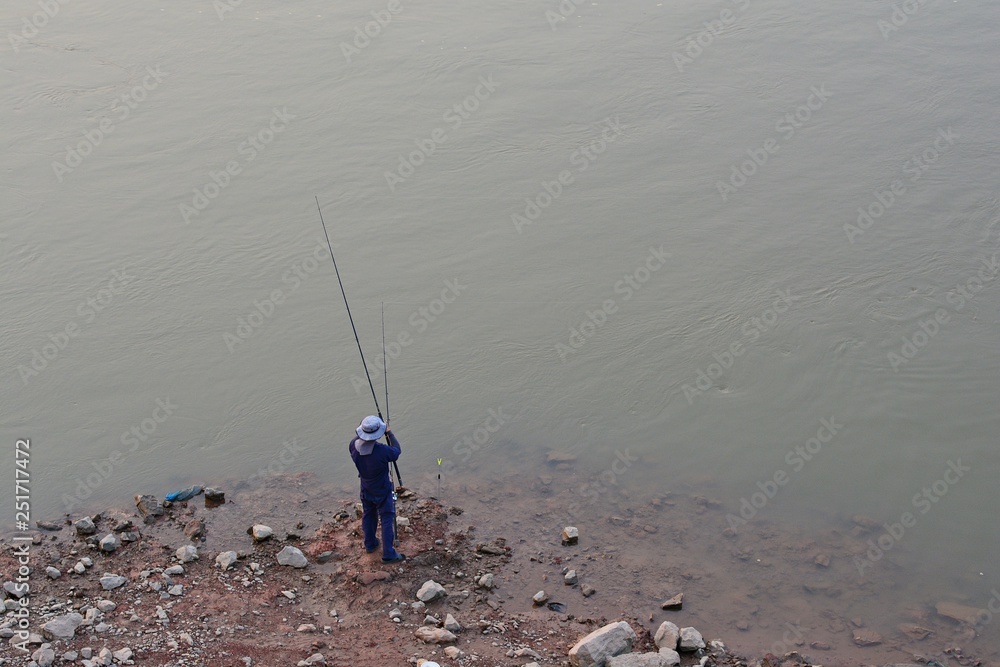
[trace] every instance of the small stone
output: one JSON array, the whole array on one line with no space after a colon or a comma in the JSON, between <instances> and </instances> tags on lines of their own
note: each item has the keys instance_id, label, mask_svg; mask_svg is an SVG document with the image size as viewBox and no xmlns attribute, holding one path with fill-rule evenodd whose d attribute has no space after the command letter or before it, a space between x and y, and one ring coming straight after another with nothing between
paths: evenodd
<instances>
[{"instance_id":1,"label":"small stone","mask_svg":"<svg viewBox=\"0 0 1000 667\"><path fill-rule=\"evenodd\" d=\"M551 465L574 463L577 459L577 456L573 454L563 451L553 450L547 453L546 462Z\"/></svg>"},{"instance_id":2,"label":"small stone","mask_svg":"<svg viewBox=\"0 0 1000 667\"><path fill-rule=\"evenodd\" d=\"M422 612L426 608L426 604L422 601L419 600L411 604L412 609L417 612Z\"/></svg>"},{"instance_id":3,"label":"small stone","mask_svg":"<svg viewBox=\"0 0 1000 667\"><path fill-rule=\"evenodd\" d=\"M215 563L224 571L229 569L237 562L238 556L235 551L224 551L216 556Z\"/></svg>"},{"instance_id":4,"label":"small stone","mask_svg":"<svg viewBox=\"0 0 1000 667\"><path fill-rule=\"evenodd\" d=\"M73 571L78 574L83 574L86 572L86 568L82 562L78 562L73 566Z\"/></svg>"},{"instance_id":5,"label":"small stone","mask_svg":"<svg viewBox=\"0 0 1000 667\"><path fill-rule=\"evenodd\" d=\"M325 551L316 556L316 562L322 564L327 562L331 560L336 556L335 552L331 551Z\"/></svg>"},{"instance_id":6,"label":"small stone","mask_svg":"<svg viewBox=\"0 0 1000 667\"><path fill-rule=\"evenodd\" d=\"M425 603L432 601L445 596L448 594L444 587L432 580L427 580L420 588L417 593L418 600Z\"/></svg>"},{"instance_id":7,"label":"small stone","mask_svg":"<svg viewBox=\"0 0 1000 667\"><path fill-rule=\"evenodd\" d=\"M627 526L631 524L631 520L625 517L615 515L608 518L609 523L613 525L620 526Z\"/></svg>"},{"instance_id":8,"label":"small stone","mask_svg":"<svg viewBox=\"0 0 1000 667\"><path fill-rule=\"evenodd\" d=\"M206 487L204 490L205 500L221 504L225 499L225 495L223 491L213 487Z\"/></svg>"},{"instance_id":9,"label":"small stone","mask_svg":"<svg viewBox=\"0 0 1000 667\"><path fill-rule=\"evenodd\" d=\"M96 533L96 527L92 519L88 516L80 519L73 524L78 535L83 536L91 535Z\"/></svg>"},{"instance_id":10,"label":"small stone","mask_svg":"<svg viewBox=\"0 0 1000 667\"><path fill-rule=\"evenodd\" d=\"M184 567L180 565L174 565L167 568L163 571L163 574L169 576L175 576L184 575L185 571Z\"/></svg>"},{"instance_id":11,"label":"small stone","mask_svg":"<svg viewBox=\"0 0 1000 667\"><path fill-rule=\"evenodd\" d=\"M831 561L829 557L825 554L819 554L814 558L814 563L818 566L825 568L829 567Z\"/></svg>"},{"instance_id":12,"label":"small stone","mask_svg":"<svg viewBox=\"0 0 1000 667\"><path fill-rule=\"evenodd\" d=\"M53 567L47 566L45 571L47 576L51 579L56 579L62 576L61 571Z\"/></svg>"},{"instance_id":13,"label":"small stone","mask_svg":"<svg viewBox=\"0 0 1000 667\"><path fill-rule=\"evenodd\" d=\"M80 562L87 568L89 568L93 566L93 560L89 557L81 557Z\"/></svg>"},{"instance_id":14,"label":"small stone","mask_svg":"<svg viewBox=\"0 0 1000 667\"><path fill-rule=\"evenodd\" d=\"M305 667L322 667L328 664L322 653L315 653L299 663Z\"/></svg>"},{"instance_id":15,"label":"small stone","mask_svg":"<svg viewBox=\"0 0 1000 667\"><path fill-rule=\"evenodd\" d=\"M181 596L183 592L183 586L179 584L174 585L169 587L167 593L172 596Z\"/></svg>"},{"instance_id":16,"label":"small stone","mask_svg":"<svg viewBox=\"0 0 1000 667\"><path fill-rule=\"evenodd\" d=\"M316 626L313 624L300 624L297 629L297 632L304 633L312 633L316 632Z\"/></svg>"},{"instance_id":17,"label":"small stone","mask_svg":"<svg viewBox=\"0 0 1000 667\"><path fill-rule=\"evenodd\" d=\"M415 634L416 638L426 643L434 643L438 644L455 642L458 638L455 634L443 628L434 628L426 626L422 626L416 630Z\"/></svg>"},{"instance_id":18,"label":"small stone","mask_svg":"<svg viewBox=\"0 0 1000 667\"><path fill-rule=\"evenodd\" d=\"M104 613L110 612L117 608L117 604L110 600L101 599L96 602L96 606L98 610Z\"/></svg>"},{"instance_id":19,"label":"small stone","mask_svg":"<svg viewBox=\"0 0 1000 667\"><path fill-rule=\"evenodd\" d=\"M182 563L188 563L193 561L199 559L197 547L190 545L186 545L178 548L175 554L177 559Z\"/></svg>"},{"instance_id":20,"label":"small stone","mask_svg":"<svg viewBox=\"0 0 1000 667\"><path fill-rule=\"evenodd\" d=\"M130 660L133 655L133 651L129 648L124 648L113 652L112 656L118 663L123 664Z\"/></svg>"},{"instance_id":21,"label":"small stone","mask_svg":"<svg viewBox=\"0 0 1000 667\"><path fill-rule=\"evenodd\" d=\"M549 597L544 590L540 590L534 595L532 599L535 605L540 605L544 604L548 601Z\"/></svg>"},{"instance_id":22,"label":"small stone","mask_svg":"<svg viewBox=\"0 0 1000 667\"><path fill-rule=\"evenodd\" d=\"M494 576L492 573L488 573L481 576L476 584L481 588L489 590L494 587Z\"/></svg>"},{"instance_id":23,"label":"small stone","mask_svg":"<svg viewBox=\"0 0 1000 667\"><path fill-rule=\"evenodd\" d=\"M405 527L410 526L410 518L398 516L397 519L397 527Z\"/></svg>"},{"instance_id":24,"label":"small stone","mask_svg":"<svg viewBox=\"0 0 1000 667\"><path fill-rule=\"evenodd\" d=\"M578 545L579 536L579 532L576 527L568 526L562 530L561 537L561 542L563 546Z\"/></svg>"},{"instance_id":25,"label":"small stone","mask_svg":"<svg viewBox=\"0 0 1000 667\"><path fill-rule=\"evenodd\" d=\"M680 636L678 646L679 650L686 651L692 651L705 648L705 643L701 634L693 627L680 628Z\"/></svg>"},{"instance_id":26,"label":"small stone","mask_svg":"<svg viewBox=\"0 0 1000 667\"><path fill-rule=\"evenodd\" d=\"M290 600L295 600L296 596L297 595L293 592L289 590L283 590L281 594Z\"/></svg>"},{"instance_id":27,"label":"small stone","mask_svg":"<svg viewBox=\"0 0 1000 667\"><path fill-rule=\"evenodd\" d=\"M98 633L102 633L106 632L110 629L110 625L104 622L101 622L94 626L94 631Z\"/></svg>"},{"instance_id":28,"label":"small stone","mask_svg":"<svg viewBox=\"0 0 1000 667\"><path fill-rule=\"evenodd\" d=\"M390 619L395 620L402 620L402 611L397 608L395 608L389 612Z\"/></svg>"},{"instance_id":29,"label":"small stone","mask_svg":"<svg viewBox=\"0 0 1000 667\"><path fill-rule=\"evenodd\" d=\"M423 625L428 626L437 626L440 624L440 620L434 616L429 614L424 617Z\"/></svg>"},{"instance_id":30,"label":"small stone","mask_svg":"<svg viewBox=\"0 0 1000 667\"><path fill-rule=\"evenodd\" d=\"M77 651L69 650L62 655L62 659L67 662L72 662L77 660L78 656Z\"/></svg>"},{"instance_id":31,"label":"small stone","mask_svg":"<svg viewBox=\"0 0 1000 667\"><path fill-rule=\"evenodd\" d=\"M575 585L578 581L578 577L577 573L575 569L570 569L564 576L564 583L567 585Z\"/></svg>"},{"instance_id":32,"label":"small stone","mask_svg":"<svg viewBox=\"0 0 1000 667\"><path fill-rule=\"evenodd\" d=\"M304 568L308 565L308 561L302 551L295 547L289 546L285 546L276 556L277 561L280 565L293 567L299 569Z\"/></svg>"},{"instance_id":33,"label":"small stone","mask_svg":"<svg viewBox=\"0 0 1000 667\"><path fill-rule=\"evenodd\" d=\"M683 601L683 593L678 593L662 603L661 604L661 609L668 610L678 610L682 609Z\"/></svg>"},{"instance_id":34,"label":"small stone","mask_svg":"<svg viewBox=\"0 0 1000 667\"><path fill-rule=\"evenodd\" d=\"M453 633L458 633L462 631L462 627L450 612L446 617L444 624L444 628L449 631Z\"/></svg>"},{"instance_id":35,"label":"small stone","mask_svg":"<svg viewBox=\"0 0 1000 667\"><path fill-rule=\"evenodd\" d=\"M100 584L104 590L113 590L118 588L125 584L127 580L125 577L118 575L105 573L100 579Z\"/></svg>"},{"instance_id":36,"label":"small stone","mask_svg":"<svg viewBox=\"0 0 1000 667\"><path fill-rule=\"evenodd\" d=\"M621 621L603 626L580 639L570 650L568 658L573 667L595 667L605 664L608 659L614 656L630 652L637 639L635 632L627 622Z\"/></svg>"},{"instance_id":37,"label":"small stone","mask_svg":"<svg viewBox=\"0 0 1000 667\"><path fill-rule=\"evenodd\" d=\"M820 641L814 641L810 643L810 647L816 650L830 650L831 646L829 643Z\"/></svg>"},{"instance_id":38,"label":"small stone","mask_svg":"<svg viewBox=\"0 0 1000 667\"><path fill-rule=\"evenodd\" d=\"M882 643L882 637L875 631L868 629L855 629L853 632L853 639L855 644L860 647L865 647L878 645Z\"/></svg>"},{"instance_id":39,"label":"small stone","mask_svg":"<svg viewBox=\"0 0 1000 667\"><path fill-rule=\"evenodd\" d=\"M89 660L93 655L92 648L88 647L83 647L80 651L80 656L82 659Z\"/></svg>"},{"instance_id":40,"label":"small stone","mask_svg":"<svg viewBox=\"0 0 1000 667\"><path fill-rule=\"evenodd\" d=\"M590 597L596 593L596 589L585 583L581 585L581 592L584 597Z\"/></svg>"},{"instance_id":41,"label":"small stone","mask_svg":"<svg viewBox=\"0 0 1000 667\"><path fill-rule=\"evenodd\" d=\"M456 660L465 654L458 647L454 646L449 646L444 648L444 652L450 659Z\"/></svg>"},{"instance_id":42,"label":"small stone","mask_svg":"<svg viewBox=\"0 0 1000 667\"><path fill-rule=\"evenodd\" d=\"M103 552L110 553L115 551L120 546L120 542L114 534L109 533L99 541L99 547Z\"/></svg>"},{"instance_id":43,"label":"small stone","mask_svg":"<svg viewBox=\"0 0 1000 667\"><path fill-rule=\"evenodd\" d=\"M273 529L268 526L261 524L256 524L248 531L256 542L260 542L268 539L273 536L274 532Z\"/></svg>"},{"instance_id":44,"label":"small stone","mask_svg":"<svg viewBox=\"0 0 1000 667\"><path fill-rule=\"evenodd\" d=\"M194 646L194 641L193 636L186 632L181 632L178 636L180 640L184 642L190 646Z\"/></svg>"}]
</instances>

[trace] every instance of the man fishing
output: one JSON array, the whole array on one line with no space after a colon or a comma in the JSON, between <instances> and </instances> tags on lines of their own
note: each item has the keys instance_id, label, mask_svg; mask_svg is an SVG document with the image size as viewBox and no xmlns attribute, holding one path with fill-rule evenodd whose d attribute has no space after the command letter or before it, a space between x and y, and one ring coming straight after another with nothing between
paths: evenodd
<instances>
[{"instance_id":1,"label":"man fishing","mask_svg":"<svg viewBox=\"0 0 1000 667\"><path fill-rule=\"evenodd\" d=\"M349 443L349 451L359 473L361 489L360 494L363 507L362 525L366 552L371 554L382 545L382 563L402 562L407 557L394 549L395 533L395 507L392 482L390 477L389 464L397 460L401 452L400 443L389 427L380 417L372 415L365 418L356 430L357 436ZM377 529L380 519L382 542L376 537ZM388 445L378 441L383 435L387 436Z\"/></svg>"}]
</instances>

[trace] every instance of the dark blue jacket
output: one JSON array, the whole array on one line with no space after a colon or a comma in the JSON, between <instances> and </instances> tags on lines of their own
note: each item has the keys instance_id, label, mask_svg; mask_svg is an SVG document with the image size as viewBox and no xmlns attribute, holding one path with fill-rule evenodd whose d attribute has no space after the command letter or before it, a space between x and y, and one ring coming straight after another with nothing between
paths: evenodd
<instances>
[{"instance_id":1,"label":"dark blue jacket","mask_svg":"<svg viewBox=\"0 0 1000 667\"><path fill-rule=\"evenodd\" d=\"M397 460L401 453L400 444L394 433L388 431L389 445L379 442L375 442L372 452L367 455L360 454L357 447L365 442L356 437L352 439L349 445L350 454L358 470L361 481L361 490L363 495L373 502L379 502L390 495L392 491L392 483L390 477L389 464Z\"/></svg>"}]
</instances>

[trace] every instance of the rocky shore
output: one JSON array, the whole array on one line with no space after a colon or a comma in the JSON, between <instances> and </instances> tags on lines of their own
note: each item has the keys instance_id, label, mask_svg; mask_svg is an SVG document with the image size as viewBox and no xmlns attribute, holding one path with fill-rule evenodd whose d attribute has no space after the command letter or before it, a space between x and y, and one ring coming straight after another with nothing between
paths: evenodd
<instances>
[{"instance_id":1,"label":"rocky shore","mask_svg":"<svg viewBox=\"0 0 1000 667\"><path fill-rule=\"evenodd\" d=\"M341 489L320 489L309 474L273 477L252 488L211 490L171 504L150 495L138 495L127 508L39 523L30 552L30 591L17 584L18 554L10 547L0 553L6 614L0 622L0 665L281 666L471 665L607 667L794 667L799 665L924 663L937 667L997 665L964 653L953 640L938 648L929 640L942 622L951 624L955 638L976 628L979 610L953 602L898 628L906 643L885 639L859 619L830 619L852 637L852 651L836 650L824 636L791 623L774 623L774 641L748 657L739 656L721 639L710 636L722 624L704 625L704 614L691 615L682 580L664 566L659 582L642 585L640 605L628 592L627 562L614 535L579 526L544 527L536 533L518 527L531 516L469 524L471 512L410 491L401 492L398 507L401 550L409 559L389 567L361 547L359 508ZM641 533L683 529L667 521L646 521L639 512L608 517L607 526ZM768 628L749 602L734 615L737 634L743 618ZM673 508L679 500L658 498L647 508L650 513ZM476 488L474 496L497 509L492 493ZM704 511L711 501L691 497L690 504ZM858 658L868 646L889 651ZM925 644L919 654L908 647L917 642ZM828 568L817 558L812 567Z\"/></svg>"}]
</instances>

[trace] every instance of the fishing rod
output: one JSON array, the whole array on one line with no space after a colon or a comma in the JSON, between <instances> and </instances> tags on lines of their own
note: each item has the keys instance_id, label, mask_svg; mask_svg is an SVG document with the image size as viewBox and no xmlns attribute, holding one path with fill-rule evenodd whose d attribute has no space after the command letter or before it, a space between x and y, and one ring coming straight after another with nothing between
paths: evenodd
<instances>
[{"instance_id":1,"label":"fishing rod","mask_svg":"<svg viewBox=\"0 0 1000 667\"><path fill-rule=\"evenodd\" d=\"M342 281L339 271L323 216L320 204L317 195L315 198L325 237L327 242L346 308L368 381L379 418L384 421L371 378L367 366L356 328L353 319ZM396 462L394 460L393 464L400 487L402 486L401 479ZM383 319L383 342L384 340L384 317ZM389 439L387 434L386 438L388 443Z\"/></svg>"},{"instance_id":2,"label":"fishing rod","mask_svg":"<svg viewBox=\"0 0 1000 667\"><path fill-rule=\"evenodd\" d=\"M388 422L390 416L389 409L389 399L387 373L386 351L385 340L384 311L384 302L381 302L381 309L382 342L383 352L383 371L385 391L386 417L386 422ZM393 465L397 479L397 486L402 489L403 487L398 467L394 460Z\"/></svg>"}]
</instances>

